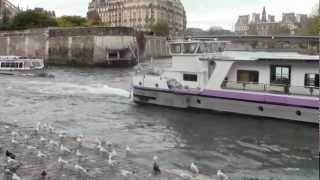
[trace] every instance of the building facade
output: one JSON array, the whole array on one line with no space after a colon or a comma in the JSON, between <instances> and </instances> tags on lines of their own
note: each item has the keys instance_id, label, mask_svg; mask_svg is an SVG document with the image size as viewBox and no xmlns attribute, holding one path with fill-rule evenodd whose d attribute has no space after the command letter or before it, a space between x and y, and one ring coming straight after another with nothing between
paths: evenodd
<instances>
[{"instance_id":1,"label":"building facade","mask_svg":"<svg viewBox=\"0 0 320 180\"><path fill-rule=\"evenodd\" d=\"M0 24L7 20L13 18L19 11L20 13L20 9L7 0L0 0Z\"/></svg>"},{"instance_id":2,"label":"building facade","mask_svg":"<svg viewBox=\"0 0 320 180\"><path fill-rule=\"evenodd\" d=\"M276 33L284 33L282 34L288 33L294 35L300 24L302 24L307 21L308 16L304 14L296 14L292 12L288 13L283 13L282 16L282 20L277 22L274 15L268 15L265 8L264 6L261 16L259 13L253 13L250 21L250 15L240 15L235 25L235 31L237 34L246 35L252 34L255 35L272 35Z\"/></svg>"},{"instance_id":3,"label":"building facade","mask_svg":"<svg viewBox=\"0 0 320 180\"><path fill-rule=\"evenodd\" d=\"M98 16L101 21L105 24L111 26L117 26L132 27L142 31L151 32L151 26L155 24L161 20L167 21L170 28L171 33L181 32L186 30L186 13L182 4L179 0L93 0L89 3L88 14L88 19L94 18L94 16Z\"/></svg>"}]
</instances>

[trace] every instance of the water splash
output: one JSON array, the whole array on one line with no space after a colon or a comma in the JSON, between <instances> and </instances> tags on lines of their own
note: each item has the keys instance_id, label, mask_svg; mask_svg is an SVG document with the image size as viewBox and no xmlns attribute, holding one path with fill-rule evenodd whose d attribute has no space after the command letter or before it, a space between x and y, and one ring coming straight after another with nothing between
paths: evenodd
<instances>
[{"instance_id":1,"label":"water splash","mask_svg":"<svg viewBox=\"0 0 320 180\"><path fill-rule=\"evenodd\" d=\"M94 84L84 85L72 83L63 82L31 82L33 81L27 83L31 85L30 87L32 91L37 91L43 94L48 94L69 95L77 95L86 94L107 95L112 95L130 98L130 92L124 89L109 87L108 85L100 84Z\"/></svg>"}]
</instances>

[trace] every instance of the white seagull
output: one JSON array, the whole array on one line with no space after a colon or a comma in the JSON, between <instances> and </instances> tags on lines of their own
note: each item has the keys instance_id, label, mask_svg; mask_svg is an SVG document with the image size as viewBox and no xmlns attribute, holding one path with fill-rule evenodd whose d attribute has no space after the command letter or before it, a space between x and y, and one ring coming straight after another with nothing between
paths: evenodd
<instances>
[{"instance_id":1,"label":"white seagull","mask_svg":"<svg viewBox=\"0 0 320 180\"><path fill-rule=\"evenodd\" d=\"M83 156L79 149L77 149L76 153L76 157L77 155L79 162Z\"/></svg>"},{"instance_id":2,"label":"white seagull","mask_svg":"<svg viewBox=\"0 0 320 180\"><path fill-rule=\"evenodd\" d=\"M16 138L14 137L18 136L18 133L14 131L11 132L12 137Z\"/></svg>"},{"instance_id":3,"label":"white seagull","mask_svg":"<svg viewBox=\"0 0 320 180\"><path fill-rule=\"evenodd\" d=\"M31 145L27 146L27 149L30 150L36 150L37 148L33 146L29 146Z\"/></svg>"},{"instance_id":4,"label":"white seagull","mask_svg":"<svg viewBox=\"0 0 320 180\"><path fill-rule=\"evenodd\" d=\"M113 149L111 153L110 153L112 157L118 156L117 155L117 153L115 149Z\"/></svg>"},{"instance_id":5,"label":"white seagull","mask_svg":"<svg viewBox=\"0 0 320 180\"><path fill-rule=\"evenodd\" d=\"M58 163L60 166L60 168L62 168L69 163L68 162L68 161L65 160L60 157L58 159Z\"/></svg>"},{"instance_id":6,"label":"white seagull","mask_svg":"<svg viewBox=\"0 0 320 180\"><path fill-rule=\"evenodd\" d=\"M71 150L66 147L62 144L61 143L60 150L62 153L71 153Z\"/></svg>"},{"instance_id":7,"label":"white seagull","mask_svg":"<svg viewBox=\"0 0 320 180\"><path fill-rule=\"evenodd\" d=\"M191 171L195 174L199 174L199 170L197 166L192 162L190 166Z\"/></svg>"},{"instance_id":8,"label":"white seagull","mask_svg":"<svg viewBox=\"0 0 320 180\"><path fill-rule=\"evenodd\" d=\"M49 145L56 147L60 146L59 145L59 143L53 140L50 140L49 143Z\"/></svg>"},{"instance_id":9,"label":"white seagull","mask_svg":"<svg viewBox=\"0 0 320 180\"><path fill-rule=\"evenodd\" d=\"M37 157L41 159L44 158L48 157L43 153L40 151L38 151Z\"/></svg>"},{"instance_id":10,"label":"white seagull","mask_svg":"<svg viewBox=\"0 0 320 180\"><path fill-rule=\"evenodd\" d=\"M76 170L83 173L87 174L88 171L84 168L81 166L77 164L75 166L75 170Z\"/></svg>"},{"instance_id":11,"label":"white seagull","mask_svg":"<svg viewBox=\"0 0 320 180\"><path fill-rule=\"evenodd\" d=\"M14 159L12 159L12 158L8 156L7 159L7 161L9 165L16 164L18 163L18 161Z\"/></svg>"},{"instance_id":12,"label":"white seagull","mask_svg":"<svg viewBox=\"0 0 320 180\"><path fill-rule=\"evenodd\" d=\"M41 144L43 144L48 140L43 137L41 137L40 140Z\"/></svg>"},{"instance_id":13,"label":"white seagull","mask_svg":"<svg viewBox=\"0 0 320 180\"><path fill-rule=\"evenodd\" d=\"M21 178L15 173L13 173L12 178L12 180L21 180Z\"/></svg>"},{"instance_id":14,"label":"white seagull","mask_svg":"<svg viewBox=\"0 0 320 180\"><path fill-rule=\"evenodd\" d=\"M218 170L217 172L217 176L218 180L229 180L229 177L222 172L222 170Z\"/></svg>"},{"instance_id":15,"label":"white seagull","mask_svg":"<svg viewBox=\"0 0 320 180\"><path fill-rule=\"evenodd\" d=\"M76 139L77 142L79 147L82 145L83 137L83 135L79 135Z\"/></svg>"},{"instance_id":16,"label":"white seagull","mask_svg":"<svg viewBox=\"0 0 320 180\"><path fill-rule=\"evenodd\" d=\"M13 145L17 145L18 143L18 141L13 137L11 140L11 142Z\"/></svg>"},{"instance_id":17,"label":"white seagull","mask_svg":"<svg viewBox=\"0 0 320 180\"><path fill-rule=\"evenodd\" d=\"M24 136L24 140L25 140L27 144L28 139L29 141L30 135L29 137L26 133Z\"/></svg>"},{"instance_id":18,"label":"white seagull","mask_svg":"<svg viewBox=\"0 0 320 180\"><path fill-rule=\"evenodd\" d=\"M109 166L112 166L112 168L115 164L117 162L111 159L113 158L111 153L110 153L108 158L108 162Z\"/></svg>"},{"instance_id":19,"label":"white seagull","mask_svg":"<svg viewBox=\"0 0 320 180\"><path fill-rule=\"evenodd\" d=\"M131 149L129 145L127 145L126 148L126 155L129 155L131 153Z\"/></svg>"},{"instance_id":20,"label":"white seagull","mask_svg":"<svg viewBox=\"0 0 320 180\"><path fill-rule=\"evenodd\" d=\"M131 175L134 173L126 170L121 170L121 175L125 177L129 176L127 175Z\"/></svg>"}]
</instances>

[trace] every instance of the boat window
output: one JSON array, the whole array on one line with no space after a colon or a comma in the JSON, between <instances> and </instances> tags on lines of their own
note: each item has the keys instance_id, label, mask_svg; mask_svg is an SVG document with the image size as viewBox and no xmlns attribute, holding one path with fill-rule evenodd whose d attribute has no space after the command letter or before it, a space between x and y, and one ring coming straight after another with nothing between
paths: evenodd
<instances>
[{"instance_id":1,"label":"boat window","mask_svg":"<svg viewBox=\"0 0 320 180\"><path fill-rule=\"evenodd\" d=\"M181 53L181 44L171 44L171 53Z\"/></svg>"},{"instance_id":2,"label":"boat window","mask_svg":"<svg viewBox=\"0 0 320 180\"><path fill-rule=\"evenodd\" d=\"M23 68L23 63L19 63L19 68Z\"/></svg>"},{"instance_id":3,"label":"boat window","mask_svg":"<svg viewBox=\"0 0 320 180\"><path fill-rule=\"evenodd\" d=\"M198 44L196 43L185 43L184 46L183 53L186 54L194 54L197 48Z\"/></svg>"},{"instance_id":4,"label":"boat window","mask_svg":"<svg viewBox=\"0 0 320 180\"><path fill-rule=\"evenodd\" d=\"M41 63L40 65L40 62L32 62L32 66L39 67L40 67Z\"/></svg>"},{"instance_id":5,"label":"boat window","mask_svg":"<svg viewBox=\"0 0 320 180\"><path fill-rule=\"evenodd\" d=\"M255 83L259 83L259 72L257 71L240 70L239 70L237 72L237 82L246 82Z\"/></svg>"},{"instance_id":6,"label":"boat window","mask_svg":"<svg viewBox=\"0 0 320 180\"><path fill-rule=\"evenodd\" d=\"M197 75L195 74L183 74L183 79L184 81L188 81L197 82Z\"/></svg>"},{"instance_id":7,"label":"boat window","mask_svg":"<svg viewBox=\"0 0 320 180\"><path fill-rule=\"evenodd\" d=\"M311 73L307 73L309 74L305 74L305 78L304 83L306 87L315 87L319 88L319 74Z\"/></svg>"},{"instance_id":8,"label":"boat window","mask_svg":"<svg viewBox=\"0 0 320 180\"><path fill-rule=\"evenodd\" d=\"M270 82L274 84L284 84L288 85L290 84L291 76L291 68L290 66L286 66L272 65L271 68L271 80Z\"/></svg>"},{"instance_id":9,"label":"boat window","mask_svg":"<svg viewBox=\"0 0 320 180\"><path fill-rule=\"evenodd\" d=\"M210 45L209 47L210 44L205 43L201 43L198 49L197 53L201 54L202 53L209 53L210 51Z\"/></svg>"},{"instance_id":10,"label":"boat window","mask_svg":"<svg viewBox=\"0 0 320 180\"><path fill-rule=\"evenodd\" d=\"M5 63L3 62L1 62L1 68L4 68L5 67Z\"/></svg>"}]
</instances>

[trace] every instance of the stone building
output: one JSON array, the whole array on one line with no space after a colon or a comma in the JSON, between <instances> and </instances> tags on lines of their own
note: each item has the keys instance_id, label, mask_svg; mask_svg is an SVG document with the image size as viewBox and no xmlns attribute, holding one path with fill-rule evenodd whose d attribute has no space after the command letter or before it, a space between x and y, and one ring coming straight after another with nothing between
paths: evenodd
<instances>
[{"instance_id":1,"label":"stone building","mask_svg":"<svg viewBox=\"0 0 320 180\"><path fill-rule=\"evenodd\" d=\"M254 13L253 12L252 17L250 22L250 15L240 15L235 25L235 31L237 34L246 35L250 34L257 35L272 35L276 32L285 34L287 30L288 35L289 34L295 34L296 31L299 25L303 24L308 19L307 15L303 14L296 14L292 12L288 13L283 13L282 16L282 20L277 22L274 15L267 15L267 13L265 7L264 7L261 15L261 17L259 13Z\"/></svg>"},{"instance_id":2,"label":"stone building","mask_svg":"<svg viewBox=\"0 0 320 180\"><path fill-rule=\"evenodd\" d=\"M13 18L20 10L20 9L7 0L0 0L0 24L4 22L6 18L9 19Z\"/></svg>"},{"instance_id":3,"label":"stone building","mask_svg":"<svg viewBox=\"0 0 320 180\"><path fill-rule=\"evenodd\" d=\"M88 14L88 19L94 18L94 16L98 16L101 21L105 24L111 26L120 26L131 27L135 28L139 30L148 32L151 31L151 26L155 24L161 20L166 20L169 25L171 33L181 32L186 30L186 13L182 4L179 0L93 0L89 3Z\"/></svg>"},{"instance_id":4,"label":"stone building","mask_svg":"<svg viewBox=\"0 0 320 180\"><path fill-rule=\"evenodd\" d=\"M238 21L236 23L235 28L235 32L239 34L244 34L244 35L248 34L249 28L250 28L249 24L250 25L249 21L250 19L250 15L241 15L243 16L239 16ZM261 20L255 19L256 23L257 22Z\"/></svg>"}]
</instances>

